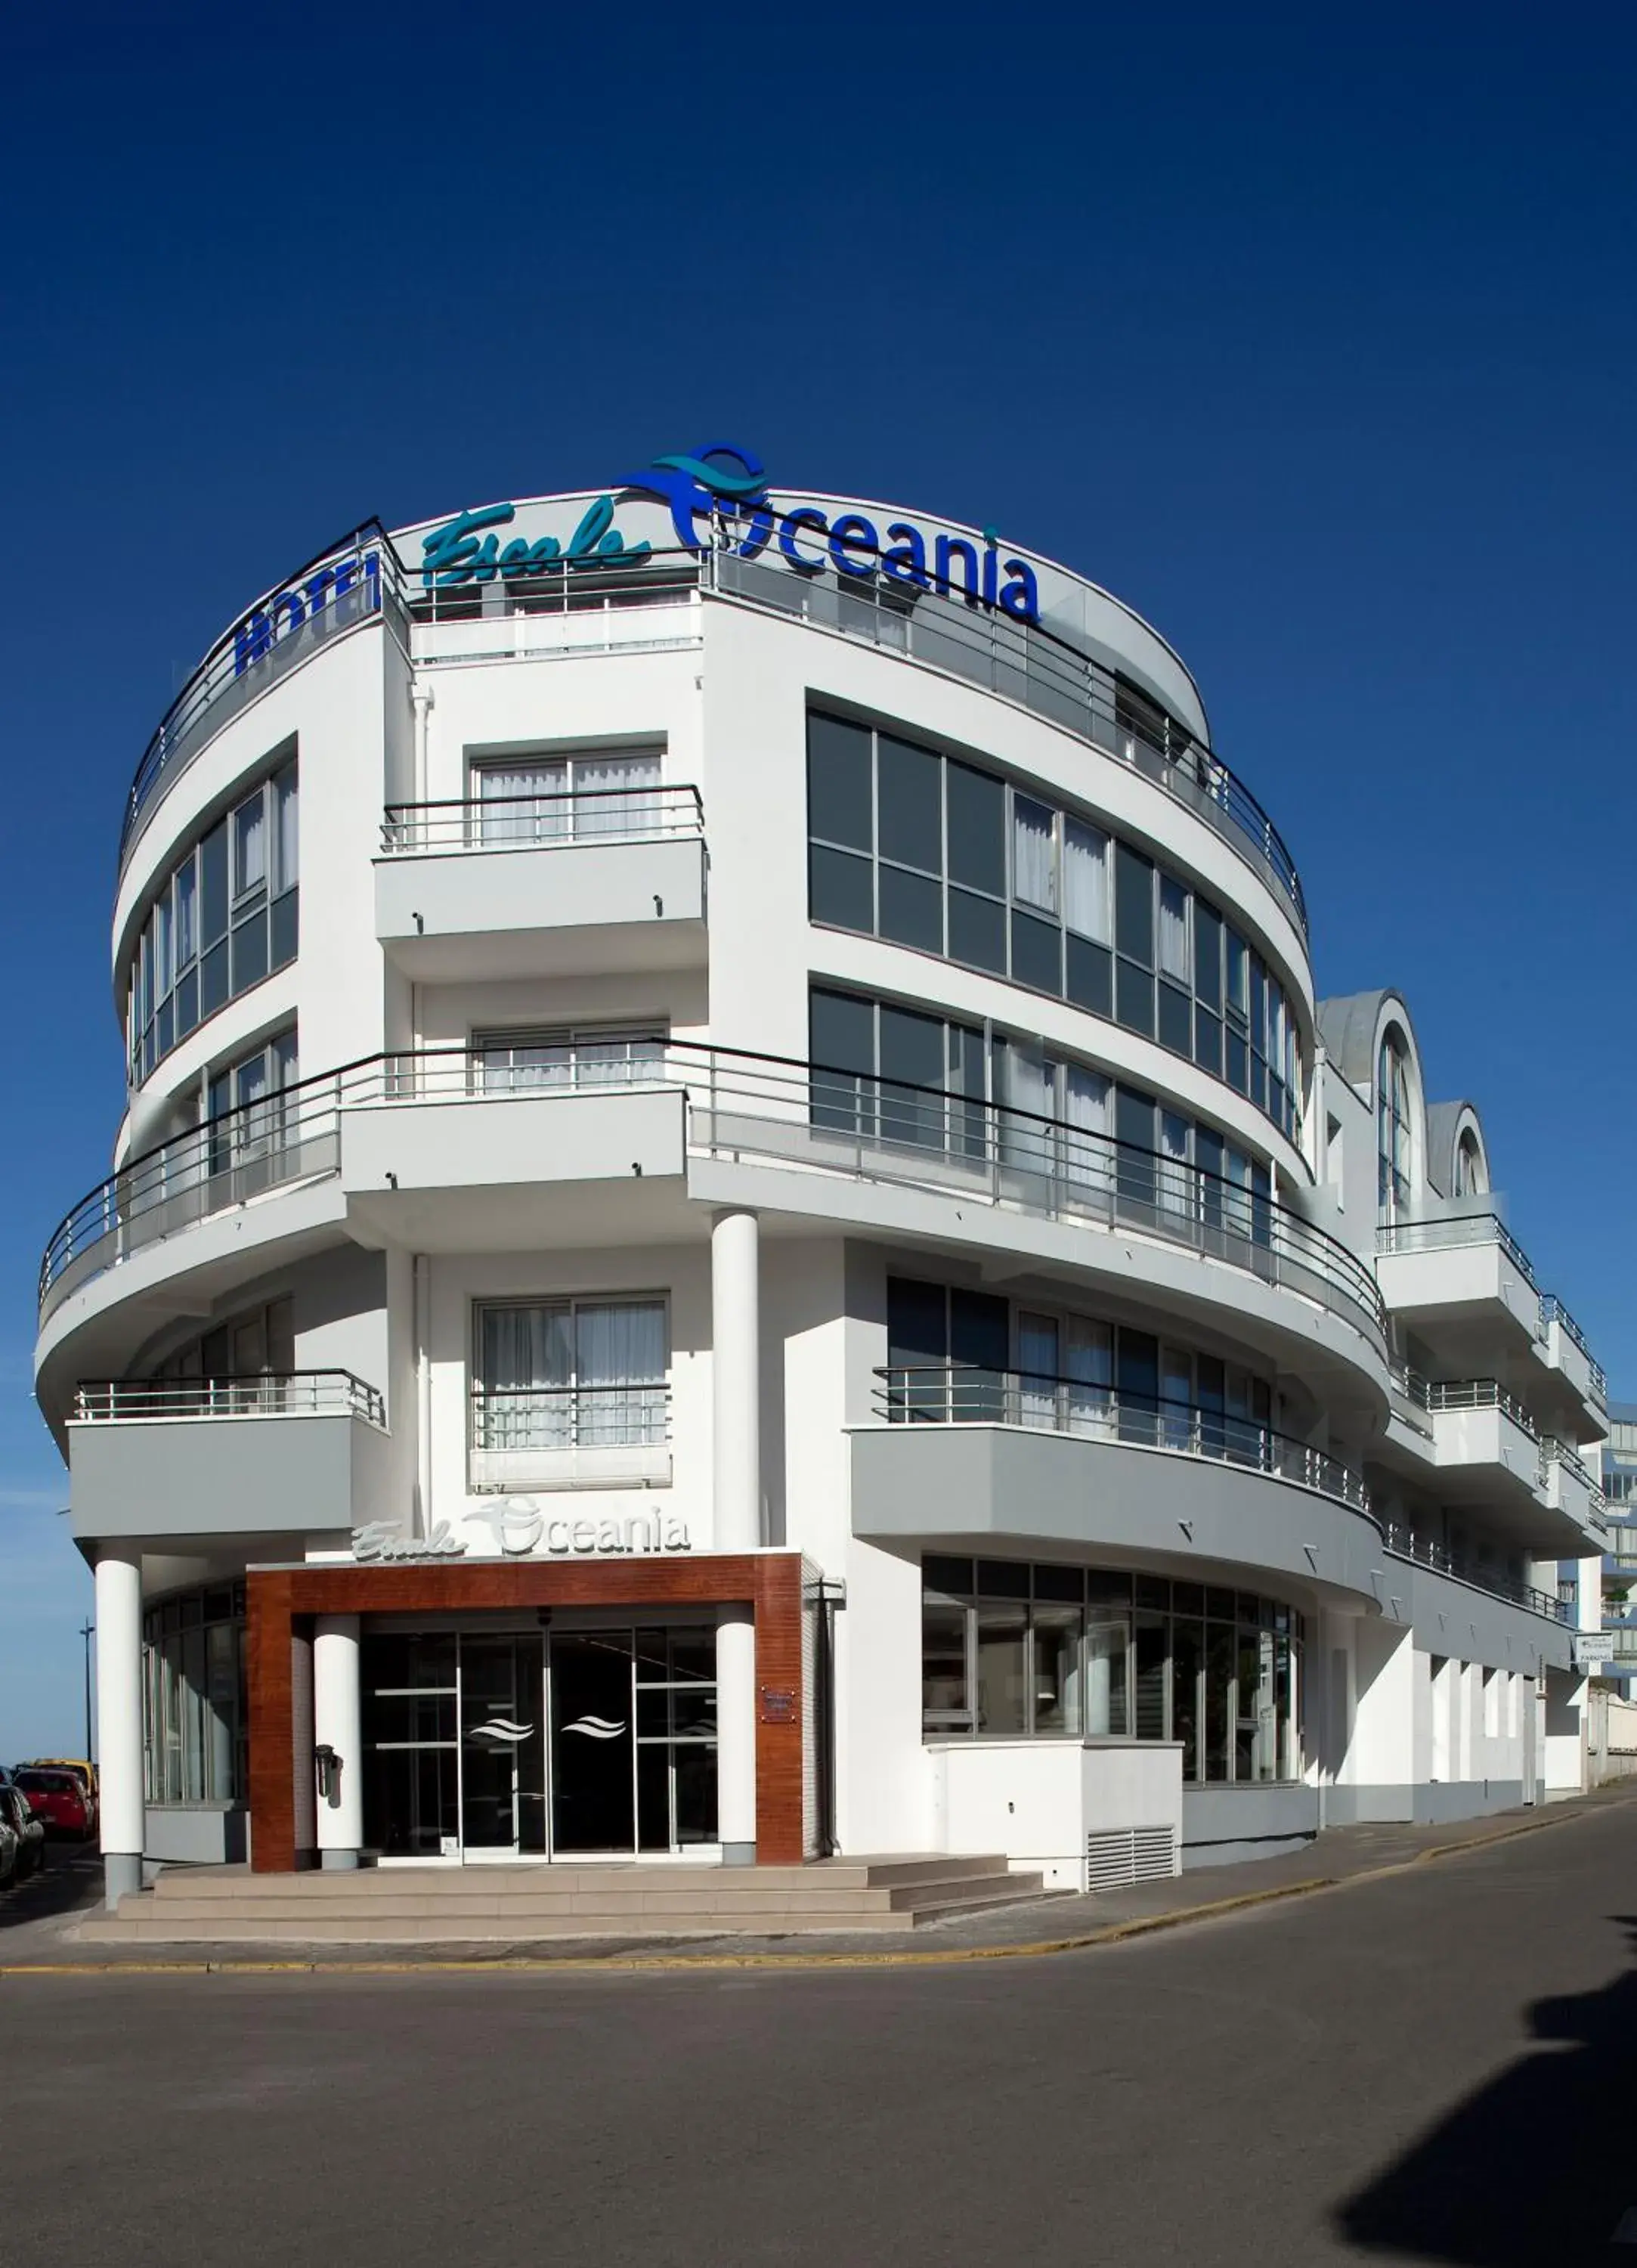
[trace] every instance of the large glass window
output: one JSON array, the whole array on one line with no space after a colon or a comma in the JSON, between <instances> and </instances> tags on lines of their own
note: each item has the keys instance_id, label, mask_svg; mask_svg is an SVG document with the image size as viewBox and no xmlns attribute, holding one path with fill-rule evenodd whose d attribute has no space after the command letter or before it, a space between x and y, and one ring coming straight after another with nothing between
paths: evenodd
<instances>
[{"instance_id":1,"label":"large glass window","mask_svg":"<svg viewBox=\"0 0 1637 2268\"><path fill-rule=\"evenodd\" d=\"M244 1602L242 1585L224 1585L181 1594L149 1610L144 1616L143 1689L144 1781L147 1801L157 1804L227 1804L243 1800L247 1791L247 1722L243 1646Z\"/></svg>"},{"instance_id":2,"label":"large glass window","mask_svg":"<svg viewBox=\"0 0 1637 2268\"><path fill-rule=\"evenodd\" d=\"M128 971L127 1020L128 1071L131 1086L140 1085L166 1055L226 1003L295 959L298 945L297 767L291 762L234 806L183 858L150 905Z\"/></svg>"},{"instance_id":3,"label":"large glass window","mask_svg":"<svg viewBox=\"0 0 1637 2268\"><path fill-rule=\"evenodd\" d=\"M568 1299L526 1304L483 1305L477 1308L473 1388L473 1447L489 1450L560 1450L663 1444L668 1438L666 1307L664 1300Z\"/></svg>"},{"instance_id":4,"label":"large glass window","mask_svg":"<svg viewBox=\"0 0 1637 2268\"><path fill-rule=\"evenodd\" d=\"M923 1734L925 1737L1127 1737L1181 1743L1185 1780L1258 1783L1299 1780L1303 1771L1299 1679L1303 1617L1283 1602L1213 1586L1078 1566L929 1555L923 1558Z\"/></svg>"},{"instance_id":5,"label":"large glass window","mask_svg":"<svg viewBox=\"0 0 1637 2268\"><path fill-rule=\"evenodd\" d=\"M635 1084L656 1076L664 1059L665 1036L652 1027L591 1027L477 1035L472 1047L475 1081L485 1093L545 1092Z\"/></svg>"},{"instance_id":6,"label":"large glass window","mask_svg":"<svg viewBox=\"0 0 1637 2268\"><path fill-rule=\"evenodd\" d=\"M663 756L657 748L518 755L479 762L473 768L473 794L479 805L479 833L483 843L538 843L644 835L657 821Z\"/></svg>"},{"instance_id":7,"label":"large glass window","mask_svg":"<svg viewBox=\"0 0 1637 2268\"><path fill-rule=\"evenodd\" d=\"M1142 852L1035 793L886 731L814 711L808 718L811 918L817 922L898 943L994 974L1123 1024L1230 1082L1296 1139L1301 1087L1296 1011L1260 958L1208 902Z\"/></svg>"},{"instance_id":8,"label":"large glass window","mask_svg":"<svg viewBox=\"0 0 1637 2268\"><path fill-rule=\"evenodd\" d=\"M212 1072L206 1084L206 1104L208 1170L212 1176L268 1161L286 1147L295 1136L294 1106L286 1094L298 1081L297 1036L290 1029Z\"/></svg>"},{"instance_id":9,"label":"large glass window","mask_svg":"<svg viewBox=\"0 0 1637 2268\"><path fill-rule=\"evenodd\" d=\"M1377 1067L1378 1201L1382 1211L1391 1214L1408 1204L1412 1194L1411 1167L1412 1145L1409 1078L1407 1051L1398 1031L1390 1028L1382 1040Z\"/></svg>"}]
</instances>

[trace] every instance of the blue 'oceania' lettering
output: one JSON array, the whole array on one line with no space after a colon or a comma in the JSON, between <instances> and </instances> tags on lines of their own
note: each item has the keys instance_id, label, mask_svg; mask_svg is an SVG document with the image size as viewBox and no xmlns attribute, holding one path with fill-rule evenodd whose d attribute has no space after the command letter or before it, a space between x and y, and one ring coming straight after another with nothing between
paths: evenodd
<instances>
[{"instance_id":1,"label":"blue 'oceania' lettering","mask_svg":"<svg viewBox=\"0 0 1637 2268\"><path fill-rule=\"evenodd\" d=\"M882 558L882 571L886 578L914 589L925 590L929 587L924 539L918 528L907 523L890 524L886 533L894 543Z\"/></svg>"},{"instance_id":2,"label":"blue 'oceania' lettering","mask_svg":"<svg viewBox=\"0 0 1637 2268\"><path fill-rule=\"evenodd\" d=\"M849 512L836 519L830 528L829 555L839 574L863 579L872 579L877 571L879 546L877 532L872 522L862 514ZM863 550L867 556L860 561L848 549L849 546Z\"/></svg>"},{"instance_id":3,"label":"blue 'oceania' lettering","mask_svg":"<svg viewBox=\"0 0 1637 2268\"><path fill-rule=\"evenodd\" d=\"M796 539L804 528L811 528L818 536L828 536L828 528L825 515L812 507L802 507L785 515L780 523L778 535L780 549L789 564L798 572L809 575L822 572L825 563L824 557L812 557L797 550Z\"/></svg>"}]
</instances>

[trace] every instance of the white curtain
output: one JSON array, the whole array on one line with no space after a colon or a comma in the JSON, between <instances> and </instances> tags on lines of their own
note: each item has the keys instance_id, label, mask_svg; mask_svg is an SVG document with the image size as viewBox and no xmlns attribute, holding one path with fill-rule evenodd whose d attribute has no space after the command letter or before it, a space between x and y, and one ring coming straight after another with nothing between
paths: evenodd
<instances>
[{"instance_id":1,"label":"white curtain","mask_svg":"<svg viewBox=\"0 0 1637 2268\"><path fill-rule=\"evenodd\" d=\"M1100 1429L1108 1424L1112 1378L1112 1332L1110 1325L1072 1315L1065 1322L1063 1351L1063 1374L1069 1382L1067 1389L1070 1425Z\"/></svg>"},{"instance_id":2,"label":"white curtain","mask_svg":"<svg viewBox=\"0 0 1637 2268\"><path fill-rule=\"evenodd\" d=\"M483 1391L484 1446L493 1449L566 1448L571 1442L571 1396L566 1390L571 1383L572 1311L565 1303L553 1307L492 1307L482 1310L480 1384Z\"/></svg>"},{"instance_id":3,"label":"white curtain","mask_svg":"<svg viewBox=\"0 0 1637 2268\"><path fill-rule=\"evenodd\" d=\"M1057 906L1052 812L1015 793L1013 798L1013 834L1014 853L1013 895L1019 902L1054 913Z\"/></svg>"},{"instance_id":4,"label":"white curtain","mask_svg":"<svg viewBox=\"0 0 1637 2268\"><path fill-rule=\"evenodd\" d=\"M1110 1130L1111 1082L1104 1076L1080 1064L1069 1064L1065 1070L1063 1116L1072 1131L1064 1138L1066 1178L1085 1189L1107 1188L1112 1183L1111 1156L1107 1140Z\"/></svg>"},{"instance_id":5,"label":"white curtain","mask_svg":"<svg viewBox=\"0 0 1637 2268\"><path fill-rule=\"evenodd\" d=\"M1190 1121L1166 1111L1160 1116L1160 1174L1159 1201L1162 1211L1178 1216L1190 1218L1194 1211L1195 1178L1190 1164L1191 1130Z\"/></svg>"},{"instance_id":6,"label":"white curtain","mask_svg":"<svg viewBox=\"0 0 1637 2268\"><path fill-rule=\"evenodd\" d=\"M589 1304L576 1308L577 1440L583 1447L663 1440L665 1365L664 1304L657 1302Z\"/></svg>"},{"instance_id":7,"label":"white curtain","mask_svg":"<svg viewBox=\"0 0 1637 2268\"><path fill-rule=\"evenodd\" d=\"M237 899L266 880L267 836L264 814L265 795L259 792L235 811L233 817L234 857L233 861L233 892Z\"/></svg>"},{"instance_id":8,"label":"white curtain","mask_svg":"<svg viewBox=\"0 0 1637 2268\"><path fill-rule=\"evenodd\" d=\"M1070 819L1064 825L1064 910L1067 925L1076 933L1106 946L1111 942L1111 898L1108 838L1101 831Z\"/></svg>"},{"instance_id":9,"label":"white curtain","mask_svg":"<svg viewBox=\"0 0 1637 2268\"><path fill-rule=\"evenodd\" d=\"M274 784L275 854L276 866L274 887L281 893L296 884L298 875L297 784L296 772L292 769L281 775Z\"/></svg>"},{"instance_id":10,"label":"white curtain","mask_svg":"<svg viewBox=\"0 0 1637 2268\"><path fill-rule=\"evenodd\" d=\"M1162 876L1160 884L1159 964L1161 972L1191 990L1192 982L1188 947L1187 894L1181 885Z\"/></svg>"},{"instance_id":11,"label":"white curtain","mask_svg":"<svg viewBox=\"0 0 1637 2268\"><path fill-rule=\"evenodd\" d=\"M1040 1051L1022 1042L1009 1040L1001 1042L1001 1096L1006 1107L1001 1120L1001 1152L1004 1162L1034 1173L1050 1173L1053 1163L1053 1140L1050 1125L1039 1123L1055 1116L1055 1070ZM1011 1115L1023 1112L1032 1114L1029 1118Z\"/></svg>"},{"instance_id":12,"label":"white curtain","mask_svg":"<svg viewBox=\"0 0 1637 2268\"><path fill-rule=\"evenodd\" d=\"M485 767L478 773L478 794L481 804L481 840L485 843L546 842L567 836L570 830L567 762L557 760Z\"/></svg>"},{"instance_id":13,"label":"white curtain","mask_svg":"<svg viewBox=\"0 0 1637 2268\"><path fill-rule=\"evenodd\" d=\"M639 837L653 833L659 816L660 757L657 752L585 755L576 759L573 765L574 830L576 836Z\"/></svg>"}]
</instances>

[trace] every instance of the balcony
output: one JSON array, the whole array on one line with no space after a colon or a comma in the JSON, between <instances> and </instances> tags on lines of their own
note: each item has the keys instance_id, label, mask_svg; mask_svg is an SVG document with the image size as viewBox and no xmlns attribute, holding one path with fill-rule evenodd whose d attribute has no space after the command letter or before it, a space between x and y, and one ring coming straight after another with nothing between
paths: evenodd
<instances>
[{"instance_id":1,"label":"balcony","mask_svg":"<svg viewBox=\"0 0 1637 2268\"><path fill-rule=\"evenodd\" d=\"M1548 1434L1541 1441L1539 1483L1548 1504L1575 1521L1599 1552L1607 1547L1610 1534L1604 1493L1592 1474L1571 1446Z\"/></svg>"},{"instance_id":2,"label":"balcony","mask_svg":"<svg viewBox=\"0 0 1637 2268\"><path fill-rule=\"evenodd\" d=\"M1541 1295L1539 1314L1543 1343L1538 1351L1543 1363L1560 1376L1574 1397L1575 1407L1586 1410L1599 1432L1606 1428L1608 1395L1605 1374L1591 1355L1584 1332L1555 1294Z\"/></svg>"},{"instance_id":3,"label":"balcony","mask_svg":"<svg viewBox=\"0 0 1637 2268\"><path fill-rule=\"evenodd\" d=\"M1369 1494L1362 1476L1335 1457L1245 1416L1164 1397L1119 1395L1109 1386L1076 1380L949 1364L880 1366L871 1406L885 1423L1007 1425L1122 1443L1235 1467L1319 1491L1359 1512L1369 1512Z\"/></svg>"},{"instance_id":4,"label":"balcony","mask_svg":"<svg viewBox=\"0 0 1637 2268\"><path fill-rule=\"evenodd\" d=\"M1450 1497L1499 1496L1515 1502L1533 1501L1539 1485L1541 1460L1538 1432L1526 1409L1494 1379L1434 1382L1426 1386L1427 1407L1432 1421L1435 1456L1442 1492Z\"/></svg>"},{"instance_id":5,"label":"balcony","mask_svg":"<svg viewBox=\"0 0 1637 2268\"><path fill-rule=\"evenodd\" d=\"M471 1397L469 1476L473 1493L666 1485L672 1479L670 1389L658 1381L597 1386L473 1388Z\"/></svg>"},{"instance_id":6,"label":"balcony","mask_svg":"<svg viewBox=\"0 0 1637 2268\"><path fill-rule=\"evenodd\" d=\"M1532 1351L1542 1335L1539 1297L1528 1258L1494 1211L1436 1212L1383 1222L1377 1229L1376 1273L1388 1306L1396 1317L1433 1344L1450 1368L1488 1369L1497 1356Z\"/></svg>"},{"instance_id":7,"label":"balcony","mask_svg":"<svg viewBox=\"0 0 1637 2268\"><path fill-rule=\"evenodd\" d=\"M417 982L703 967L706 960L706 855L701 801L693 786L644 786L388 806L375 873L377 934L390 959Z\"/></svg>"},{"instance_id":8,"label":"balcony","mask_svg":"<svg viewBox=\"0 0 1637 2268\"><path fill-rule=\"evenodd\" d=\"M388 1515L390 1447L380 1392L342 1369L246 1377L116 1381L83 1383L76 1393L68 1427L73 1534L80 1540L304 1535L349 1529Z\"/></svg>"},{"instance_id":9,"label":"balcony","mask_svg":"<svg viewBox=\"0 0 1637 2268\"><path fill-rule=\"evenodd\" d=\"M1491 1563L1457 1553L1441 1544L1418 1537L1409 1527L1389 1522L1384 1530L1387 1550L1393 1555L1567 1627L1574 1624L1574 1603L1513 1579Z\"/></svg>"},{"instance_id":10,"label":"balcony","mask_svg":"<svg viewBox=\"0 0 1637 2268\"><path fill-rule=\"evenodd\" d=\"M985 1539L1125 1552L1158 1550L1200 1566L1258 1572L1275 1589L1282 1578L1328 1583L1369 1601L1383 1544L1361 1476L1321 1450L1228 1413L1156 1397L1123 1395L1076 1381L932 1364L877 1371L871 1424L852 1429L852 1525L861 1537L932 1540L982 1550Z\"/></svg>"},{"instance_id":11,"label":"balcony","mask_svg":"<svg viewBox=\"0 0 1637 2268\"><path fill-rule=\"evenodd\" d=\"M1127 1283L1136 1275L1204 1312L1257 1317L1309 1363L1338 1365L1352 1386L1382 1362L1384 1315L1375 1278L1347 1248L1269 1197L1187 1164L1064 1123L970 1098L779 1058L657 1038L631 1040L616 1057L601 1044L537 1049L539 1062L463 1048L376 1057L309 1079L134 1159L72 1209L48 1241L39 1278L42 1328L70 1295L114 1268L143 1263L129 1288L170 1296L176 1274L209 1263L223 1274L213 1293L261 1268L281 1233L434 1249L515 1249L520 1244L690 1233L679 1204L751 1204L796 1222L855 1223L1040 1257Z\"/></svg>"}]
</instances>

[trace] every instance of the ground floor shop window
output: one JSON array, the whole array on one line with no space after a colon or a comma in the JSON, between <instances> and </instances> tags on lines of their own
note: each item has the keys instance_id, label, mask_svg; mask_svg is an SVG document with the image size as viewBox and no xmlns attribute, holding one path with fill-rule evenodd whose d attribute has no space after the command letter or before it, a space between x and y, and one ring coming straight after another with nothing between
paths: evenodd
<instances>
[{"instance_id":1,"label":"ground floor shop window","mask_svg":"<svg viewBox=\"0 0 1637 2268\"><path fill-rule=\"evenodd\" d=\"M144 1616L143 1691L145 1798L155 1805L241 1801L247 1787L247 1721L243 1650L244 1602L242 1585L225 1585L180 1594L153 1608Z\"/></svg>"},{"instance_id":2,"label":"ground floor shop window","mask_svg":"<svg viewBox=\"0 0 1637 2268\"><path fill-rule=\"evenodd\" d=\"M923 1560L923 1731L927 1737L1127 1737L1180 1742L1185 1781L1262 1783L1301 1778L1301 1616L1281 1602L1244 1592L1123 1572L929 1555Z\"/></svg>"}]
</instances>

